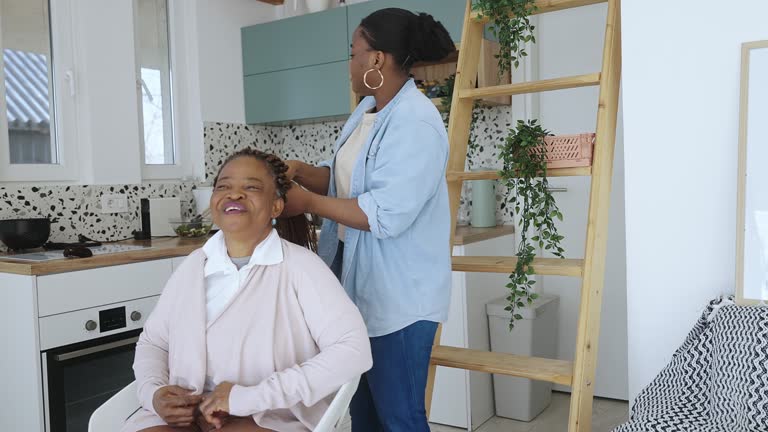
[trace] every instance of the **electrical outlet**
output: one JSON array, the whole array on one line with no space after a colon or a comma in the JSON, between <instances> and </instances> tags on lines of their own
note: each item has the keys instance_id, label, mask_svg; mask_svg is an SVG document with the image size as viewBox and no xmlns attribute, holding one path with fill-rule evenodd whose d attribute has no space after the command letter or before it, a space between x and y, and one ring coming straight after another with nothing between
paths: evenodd
<instances>
[{"instance_id":1,"label":"electrical outlet","mask_svg":"<svg viewBox=\"0 0 768 432\"><path fill-rule=\"evenodd\" d=\"M101 213L105 214L110 213L124 213L129 211L128 206L128 201L126 195L116 194L105 194L101 196Z\"/></svg>"}]
</instances>

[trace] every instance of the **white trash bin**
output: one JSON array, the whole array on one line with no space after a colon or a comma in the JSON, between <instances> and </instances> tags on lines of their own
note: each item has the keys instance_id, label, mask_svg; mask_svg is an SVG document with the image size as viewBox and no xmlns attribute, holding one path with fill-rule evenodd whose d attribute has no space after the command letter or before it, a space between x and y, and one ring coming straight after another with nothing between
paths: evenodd
<instances>
[{"instance_id":1,"label":"white trash bin","mask_svg":"<svg viewBox=\"0 0 768 432\"><path fill-rule=\"evenodd\" d=\"M510 312L503 310L509 303L503 298L486 305L489 323L491 350L497 352L554 359L557 355L558 313L559 297L554 295L541 295L532 305L516 312L522 315L523 319L515 322L514 330L509 331ZM529 422L549 406L551 399L552 383L494 374L493 378L495 398L496 416Z\"/></svg>"}]
</instances>

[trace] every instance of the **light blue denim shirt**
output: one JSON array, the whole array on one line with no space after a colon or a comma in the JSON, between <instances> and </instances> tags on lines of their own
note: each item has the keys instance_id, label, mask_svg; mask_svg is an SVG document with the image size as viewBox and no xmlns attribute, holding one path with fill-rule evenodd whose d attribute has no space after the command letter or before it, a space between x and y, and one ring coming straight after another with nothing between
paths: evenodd
<instances>
[{"instance_id":1,"label":"light blue denim shirt","mask_svg":"<svg viewBox=\"0 0 768 432\"><path fill-rule=\"evenodd\" d=\"M450 212L445 172L448 155L448 138L442 119L434 104L417 89L410 79L388 105L377 114L373 127L356 160L351 179L350 197L355 198L368 219L370 232L347 228L345 232L341 283L364 316L370 337L388 335L420 320L443 322L447 319L451 287L450 240ZM330 168L329 196L336 197L334 171L335 155L361 121L364 113L375 107L375 100L369 96L360 103L343 128L334 150L334 158L320 164ZM332 263L338 247L337 223L326 218L323 224L319 244L319 254L328 265Z\"/></svg>"}]
</instances>

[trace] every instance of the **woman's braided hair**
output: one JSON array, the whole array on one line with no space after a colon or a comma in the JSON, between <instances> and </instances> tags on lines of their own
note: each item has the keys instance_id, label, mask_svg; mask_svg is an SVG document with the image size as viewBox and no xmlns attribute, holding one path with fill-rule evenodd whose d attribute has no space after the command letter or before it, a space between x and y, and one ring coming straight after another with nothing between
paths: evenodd
<instances>
[{"instance_id":1,"label":"woman's braided hair","mask_svg":"<svg viewBox=\"0 0 768 432\"><path fill-rule=\"evenodd\" d=\"M231 155L220 165L219 170L214 180L215 187L223 167L233 160L243 157L250 157L264 162L271 174L274 180L278 197L287 202L287 192L292 186L292 182L287 178L285 174L288 170L288 166L277 156L251 148L246 148L236 152ZM298 245L305 247L317 253L317 236L314 228L304 214L300 214L290 218L277 218L277 223L275 227L280 237Z\"/></svg>"}]
</instances>

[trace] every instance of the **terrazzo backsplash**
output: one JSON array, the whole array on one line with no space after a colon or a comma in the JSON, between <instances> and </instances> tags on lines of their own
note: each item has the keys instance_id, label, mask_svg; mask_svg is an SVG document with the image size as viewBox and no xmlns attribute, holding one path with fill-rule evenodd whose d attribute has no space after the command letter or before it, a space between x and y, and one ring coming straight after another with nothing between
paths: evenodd
<instances>
[{"instance_id":1,"label":"terrazzo backsplash","mask_svg":"<svg viewBox=\"0 0 768 432\"><path fill-rule=\"evenodd\" d=\"M213 179L219 166L228 155L244 147L254 146L260 150L273 153L284 159L296 159L311 163L317 163L331 157L334 144L344 124L343 120L291 126L259 126L225 123L206 123L204 128L206 151L206 173L209 180ZM476 144L475 149L469 152L468 169L501 169L501 164L497 157L499 145L503 143L508 131L513 126L510 107L493 107L491 108L479 108L476 112L478 119L472 131L472 136ZM513 218L510 211L505 206L503 198L507 192L500 185L497 190L497 223L512 223ZM459 216L459 224L468 223L470 215L471 182L465 182Z\"/></svg>"},{"instance_id":2,"label":"terrazzo backsplash","mask_svg":"<svg viewBox=\"0 0 768 432\"><path fill-rule=\"evenodd\" d=\"M289 126L260 126L226 123L206 123L204 129L204 140L206 147L206 176L208 181L212 181L221 163L232 153L243 148L253 146L263 151L273 153L284 159L297 159L310 163L317 163L331 157L334 144L342 129L344 122L339 121Z\"/></svg>"},{"instance_id":3,"label":"terrazzo backsplash","mask_svg":"<svg viewBox=\"0 0 768 432\"><path fill-rule=\"evenodd\" d=\"M0 219L47 217L57 220L51 225L51 234L49 240L55 242L75 242L79 233L97 241L113 241L132 238L132 231L141 229L140 206L140 198L148 198L179 197L182 205L182 216L191 216L194 211L191 193L193 182L172 184L109 185L13 186L0 187ZM127 196L129 213L101 214L100 196L104 194L123 194ZM0 244L0 250L4 250L4 245Z\"/></svg>"},{"instance_id":4,"label":"terrazzo backsplash","mask_svg":"<svg viewBox=\"0 0 768 432\"><path fill-rule=\"evenodd\" d=\"M98 241L113 241L130 238L134 230L140 229L141 220L139 210L140 198L180 197L183 216L193 216L194 210L191 182L130 185L104 185L0 186L0 219L48 216L57 220L52 226L50 242L73 242L81 234ZM261 150L271 152L285 159L298 159L313 164L331 157L334 144L343 126L343 120L290 126L260 126L226 123L204 123L204 141L206 148L205 170L208 181L212 180L220 164L234 151L254 145ZM469 169L500 169L497 146L501 144L511 124L509 107L482 108L477 111L478 119L472 133L483 137L476 140L477 148L469 153L468 165ZM102 194L126 194L131 212L102 215L100 200ZM470 212L471 182L465 182L458 223L468 223ZM513 217L502 201L505 191L500 186L497 192L497 222L510 223ZM0 251L5 247L0 243Z\"/></svg>"}]
</instances>

